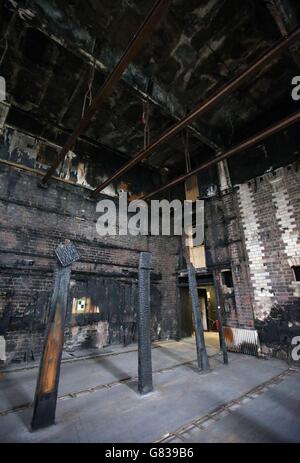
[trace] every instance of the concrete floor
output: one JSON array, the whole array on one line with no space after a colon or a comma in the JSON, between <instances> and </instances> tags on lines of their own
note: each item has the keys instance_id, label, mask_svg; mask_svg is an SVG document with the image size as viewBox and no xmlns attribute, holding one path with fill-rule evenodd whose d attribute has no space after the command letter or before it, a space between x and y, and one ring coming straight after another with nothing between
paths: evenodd
<instances>
[{"instance_id":1,"label":"concrete floor","mask_svg":"<svg viewBox=\"0 0 300 463\"><path fill-rule=\"evenodd\" d=\"M300 442L300 401L299 397L300 373L299 369L290 369L286 363L276 360L260 360L253 357L230 353L230 365L224 367L215 336L207 336L211 372L200 375L196 368L196 353L193 339L155 343L153 347L153 363L155 392L142 398L137 393L137 356L136 345L127 349L113 348L110 354L87 359L68 360L62 365L56 425L48 429L33 433L28 430L32 413L31 407L37 375L37 368L0 371L0 442L7 442L89 442L122 443L165 442Z\"/></svg>"}]
</instances>

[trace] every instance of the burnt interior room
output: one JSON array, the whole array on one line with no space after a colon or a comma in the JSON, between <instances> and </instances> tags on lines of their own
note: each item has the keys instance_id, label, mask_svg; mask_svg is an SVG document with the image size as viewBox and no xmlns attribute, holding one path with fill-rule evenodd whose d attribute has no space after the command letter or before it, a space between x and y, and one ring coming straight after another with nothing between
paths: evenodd
<instances>
[{"instance_id":1,"label":"burnt interior room","mask_svg":"<svg viewBox=\"0 0 300 463\"><path fill-rule=\"evenodd\" d=\"M299 363L300 351L300 5L298 0L70 0L0 0L0 443L136 443L185 444L242 442L271 443L300 441Z\"/></svg>"}]
</instances>

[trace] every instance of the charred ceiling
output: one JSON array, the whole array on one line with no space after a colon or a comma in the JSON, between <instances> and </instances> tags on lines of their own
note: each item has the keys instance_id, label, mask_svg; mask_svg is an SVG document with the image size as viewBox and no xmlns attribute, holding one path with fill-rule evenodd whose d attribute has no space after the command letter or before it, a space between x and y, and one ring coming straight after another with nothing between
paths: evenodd
<instances>
[{"instance_id":1,"label":"charred ceiling","mask_svg":"<svg viewBox=\"0 0 300 463\"><path fill-rule=\"evenodd\" d=\"M173 0L169 9L162 19L149 43L143 48L138 57L128 68L113 94L101 108L82 139L86 143L105 148L105 152L127 158L134 156L144 145L143 102L148 94L150 102L149 118L151 139L155 140L167 128L249 65L299 24L300 7L298 1L216 0ZM6 79L11 106L7 120L8 124L45 138L61 146L80 119L89 100L105 80L153 4L152 0L109 1L83 0L60 2L53 0L5 0L1 18L1 37L7 38L7 48L0 71ZM224 99L213 109L192 124L189 129L189 146L193 168L214 155L221 148L225 149L299 109L299 104L291 99L291 79L300 72L293 48L272 61L254 77L245 81L238 89ZM263 147L254 149L249 155L249 161L233 159L230 163L235 182L245 178L243 170L248 172L254 160L258 166L258 175L271 167L291 162L298 154L296 147L297 128L291 128L269 140ZM180 133L158 149L145 163L157 169L169 168L171 175L185 171L184 138ZM0 57L5 51L5 39L0 44ZM278 152L279 140L285 151ZM263 151L263 158L256 155Z\"/></svg>"}]
</instances>

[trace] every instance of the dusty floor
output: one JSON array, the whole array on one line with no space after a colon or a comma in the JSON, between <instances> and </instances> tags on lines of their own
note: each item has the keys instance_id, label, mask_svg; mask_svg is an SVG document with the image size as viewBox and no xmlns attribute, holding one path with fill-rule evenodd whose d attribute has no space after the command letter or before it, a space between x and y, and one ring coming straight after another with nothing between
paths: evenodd
<instances>
[{"instance_id":1,"label":"dusty floor","mask_svg":"<svg viewBox=\"0 0 300 463\"><path fill-rule=\"evenodd\" d=\"M214 336L208 336L207 340L212 372L202 375L197 371L194 339L156 343L153 347L153 363L155 392L142 398L137 393L137 356L136 345L126 349L115 348L101 356L84 359L73 359L66 357L62 366L56 426L31 434L29 427L32 412L31 408L38 368L20 369L9 369L0 373L0 442L111 442L115 443L152 442L158 441L167 442L300 442L300 369L290 368L286 363L276 360L260 360L253 357L230 353L230 366L224 366Z\"/></svg>"}]
</instances>

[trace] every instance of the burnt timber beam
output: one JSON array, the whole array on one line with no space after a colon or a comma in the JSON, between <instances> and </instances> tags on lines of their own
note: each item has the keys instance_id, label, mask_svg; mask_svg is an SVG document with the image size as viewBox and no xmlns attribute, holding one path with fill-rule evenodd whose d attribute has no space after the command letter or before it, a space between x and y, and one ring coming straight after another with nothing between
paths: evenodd
<instances>
[{"instance_id":1,"label":"burnt timber beam","mask_svg":"<svg viewBox=\"0 0 300 463\"><path fill-rule=\"evenodd\" d=\"M192 303L192 307L193 321L195 332L196 341L197 357L198 367L200 371L204 372L210 369L209 361L206 348L205 343L204 333L198 294L197 287L197 283L195 269L193 265L190 262L187 267L188 271L189 289L191 297Z\"/></svg>"},{"instance_id":2,"label":"burnt timber beam","mask_svg":"<svg viewBox=\"0 0 300 463\"><path fill-rule=\"evenodd\" d=\"M56 408L58 391L61 361L64 341L64 332L67 310L68 294L70 282L72 264L80 259L80 257L75 247L68 240L65 243L60 245L56 250L57 262L55 273L54 288L52 297L48 324L40 366L35 396L33 418L32 416L31 429L34 431L53 425L55 421Z\"/></svg>"},{"instance_id":3,"label":"burnt timber beam","mask_svg":"<svg viewBox=\"0 0 300 463\"><path fill-rule=\"evenodd\" d=\"M138 318L138 390L141 395L147 394L153 391L152 365L151 348L151 325L150 302L150 278L152 255L148 252L144 252L140 254L139 271L139 295Z\"/></svg>"},{"instance_id":4,"label":"burnt timber beam","mask_svg":"<svg viewBox=\"0 0 300 463\"><path fill-rule=\"evenodd\" d=\"M199 104L195 109L177 123L167 130L156 140L145 149L142 150L93 191L91 195L94 197L114 181L126 173L156 150L158 147L172 138L179 132L196 119L210 110L223 98L236 90L245 79L248 78L256 73L272 60L279 55L291 45L300 39L300 28L298 28L291 34L282 40L246 69L219 90Z\"/></svg>"},{"instance_id":5,"label":"burnt timber beam","mask_svg":"<svg viewBox=\"0 0 300 463\"><path fill-rule=\"evenodd\" d=\"M283 37L287 37L289 33L297 27L297 13L294 6L290 0L264 0L267 7L281 34ZM295 45L290 48L290 53L296 65L300 68L300 49L299 45Z\"/></svg>"},{"instance_id":6,"label":"burnt timber beam","mask_svg":"<svg viewBox=\"0 0 300 463\"><path fill-rule=\"evenodd\" d=\"M192 176L213 166L220 162L228 159L233 156L238 154L260 143L269 137L279 132L300 121L300 111L295 113L271 126L259 133L246 140L203 164L186 174L180 176L167 184L140 198L140 200L148 200L157 195L183 182Z\"/></svg>"},{"instance_id":7,"label":"burnt timber beam","mask_svg":"<svg viewBox=\"0 0 300 463\"><path fill-rule=\"evenodd\" d=\"M77 140L83 132L87 129L96 113L101 105L112 93L116 84L118 83L129 64L137 55L142 47L152 34L159 21L169 5L171 0L158 0L149 14L133 38L122 56L110 75L97 93L90 106L86 114L81 120L79 124L69 138L59 154L57 158L41 181L44 186L55 173L57 168L65 158L69 151L73 149Z\"/></svg>"}]
</instances>

